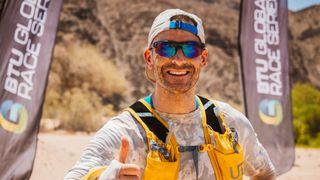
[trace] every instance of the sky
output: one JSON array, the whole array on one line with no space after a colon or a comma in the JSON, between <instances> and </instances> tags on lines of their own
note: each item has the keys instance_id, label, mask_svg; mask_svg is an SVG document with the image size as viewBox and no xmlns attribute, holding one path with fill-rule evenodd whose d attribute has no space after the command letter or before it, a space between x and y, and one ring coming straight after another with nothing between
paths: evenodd
<instances>
[{"instance_id":1,"label":"sky","mask_svg":"<svg viewBox=\"0 0 320 180\"><path fill-rule=\"evenodd\" d=\"M317 4L320 4L320 0L288 0L288 8L292 11L298 11L310 6Z\"/></svg>"}]
</instances>

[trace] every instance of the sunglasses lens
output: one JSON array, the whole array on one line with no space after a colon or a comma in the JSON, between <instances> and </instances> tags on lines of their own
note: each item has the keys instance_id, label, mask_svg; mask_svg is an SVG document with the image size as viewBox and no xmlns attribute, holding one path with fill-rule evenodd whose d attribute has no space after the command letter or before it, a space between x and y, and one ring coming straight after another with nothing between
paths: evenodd
<instances>
[{"instance_id":1,"label":"sunglasses lens","mask_svg":"<svg viewBox=\"0 0 320 180\"><path fill-rule=\"evenodd\" d=\"M174 46L168 42L160 42L159 44L155 44L156 52L158 54L161 56L171 58L169 57L173 57L176 53L176 50Z\"/></svg>"},{"instance_id":2,"label":"sunglasses lens","mask_svg":"<svg viewBox=\"0 0 320 180\"><path fill-rule=\"evenodd\" d=\"M166 41L158 41L153 44L153 46L155 49L157 54L164 57L170 58L176 55L178 47L179 48L183 51L184 56L187 58L193 58L198 57L201 53L202 49L202 45L197 42L189 41L191 42L182 42L182 43Z\"/></svg>"},{"instance_id":3,"label":"sunglasses lens","mask_svg":"<svg viewBox=\"0 0 320 180\"><path fill-rule=\"evenodd\" d=\"M192 43L188 43L183 45L182 46L183 53L186 58L193 58L198 57L201 53L201 49L198 44Z\"/></svg>"}]
</instances>

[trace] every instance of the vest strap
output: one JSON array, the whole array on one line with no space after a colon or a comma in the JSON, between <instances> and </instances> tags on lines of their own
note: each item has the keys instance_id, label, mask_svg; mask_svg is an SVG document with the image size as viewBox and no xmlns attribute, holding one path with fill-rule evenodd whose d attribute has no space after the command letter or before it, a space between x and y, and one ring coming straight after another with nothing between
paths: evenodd
<instances>
[{"instance_id":1,"label":"vest strap","mask_svg":"<svg viewBox=\"0 0 320 180\"><path fill-rule=\"evenodd\" d=\"M198 152L199 146L195 145L197 146L179 146L178 148L179 152L188 152L188 151L190 152L191 151L193 156L193 160L196 172L196 179L198 180L199 169L198 164L198 157L199 159L198 154L199 154Z\"/></svg>"},{"instance_id":2,"label":"vest strap","mask_svg":"<svg viewBox=\"0 0 320 180\"><path fill-rule=\"evenodd\" d=\"M143 122L144 122L151 132L153 132L155 136L163 142L167 141L166 140L166 137L169 131L156 117L150 115L152 114L148 109L142 102L138 101L136 102L129 107L134 110L139 116Z\"/></svg>"},{"instance_id":3,"label":"vest strap","mask_svg":"<svg viewBox=\"0 0 320 180\"><path fill-rule=\"evenodd\" d=\"M198 96L205 109L205 112L207 120L207 125L208 125L215 131L221 133L219 134L223 134L223 133L221 129L219 121L215 114L214 110L215 106L213 102L203 97L199 96Z\"/></svg>"}]
</instances>

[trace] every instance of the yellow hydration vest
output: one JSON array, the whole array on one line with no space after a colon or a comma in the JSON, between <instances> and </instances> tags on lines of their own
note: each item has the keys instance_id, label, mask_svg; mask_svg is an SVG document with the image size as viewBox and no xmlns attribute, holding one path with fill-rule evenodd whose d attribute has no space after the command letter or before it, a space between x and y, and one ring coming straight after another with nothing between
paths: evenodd
<instances>
[{"instance_id":1,"label":"yellow hydration vest","mask_svg":"<svg viewBox=\"0 0 320 180\"><path fill-rule=\"evenodd\" d=\"M208 153L215 175L216 180L240 180L243 176L243 148L238 142L238 135L235 129L228 127L224 120L223 114L217 108L217 102L209 100L200 96L196 96L196 99L202 114L202 124L205 140L205 144L201 144L196 147L196 153ZM140 124L141 124L145 131L148 139L149 151L147 156L146 165L142 179L145 180L177 180L179 173L181 147L177 144L174 134L169 132L169 126L150 105L145 99L141 99L126 109ZM83 179L97 179L98 175L101 174L106 167L100 167L90 171ZM196 166L197 175L198 177L198 171Z\"/></svg>"}]
</instances>

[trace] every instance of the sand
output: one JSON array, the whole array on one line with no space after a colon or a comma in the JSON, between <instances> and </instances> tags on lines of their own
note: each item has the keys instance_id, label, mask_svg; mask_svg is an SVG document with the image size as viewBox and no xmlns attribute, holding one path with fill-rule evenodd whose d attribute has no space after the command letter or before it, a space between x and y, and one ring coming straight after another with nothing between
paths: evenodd
<instances>
[{"instance_id":1,"label":"sand","mask_svg":"<svg viewBox=\"0 0 320 180\"><path fill-rule=\"evenodd\" d=\"M81 154L85 146L89 141L91 139L92 135L85 134L81 133L74 134L70 134L62 132L53 132L49 133L40 133L38 137L38 145L36 157L33 172L30 180L57 180L62 179L66 173L73 165L77 161ZM293 167L290 171L279 177L276 179L283 180L320 180L320 149L314 149L296 148L296 159L295 163Z\"/></svg>"}]
</instances>

